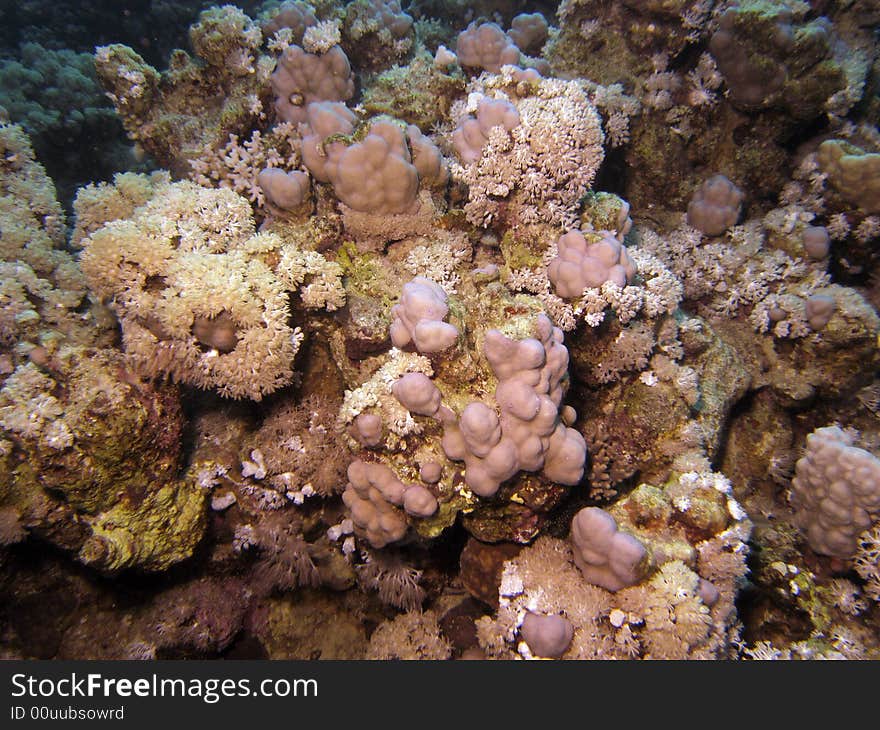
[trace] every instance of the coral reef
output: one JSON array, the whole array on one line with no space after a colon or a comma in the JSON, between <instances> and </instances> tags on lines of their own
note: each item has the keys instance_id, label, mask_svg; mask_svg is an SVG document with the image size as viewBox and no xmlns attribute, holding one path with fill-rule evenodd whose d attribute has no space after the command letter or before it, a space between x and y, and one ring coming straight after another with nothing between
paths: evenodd
<instances>
[{"instance_id":1,"label":"coral reef","mask_svg":"<svg viewBox=\"0 0 880 730\"><path fill-rule=\"evenodd\" d=\"M742 191L723 175L716 175L705 181L695 193L688 205L687 218L687 224L699 230L705 235L714 237L720 235L737 223L740 214L743 195Z\"/></svg>"},{"instance_id":2,"label":"coral reef","mask_svg":"<svg viewBox=\"0 0 880 730\"><path fill-rule=\"evenodd\" d=\"M91 54L45 48L38 43L23 43L15 59L0 62L0 104L12 122L22 125L29 136L39 158L53 179L65 206L69 205L77 187L96 179L102 179L119 170L131 169L136 163L118 118L99 85ZM89 149L93 153L85 157L83 149Z\"/></svg>"},{"instance_id":3,"label":"coral reef","mask_svg":"<svg viewBox=\"0 0 880 730\"><path fill-rule=\"evenodd\" d=\"M17 542L24 530L69 552L83 562L108 573L131 567L159 572L188 557L204 533L203 497L192 485L177 478L182 456L183 417L174 388L142 382L119 351L111 348L107 320L97 308L82 316L77 312L86 302L86 281L65 244L64 218L52 185L20 127L3 125L0 129L5 161L2 172L2 295L4 312L1 345L4 364L0 392L0 432L4 476L0 483L0 500L7 524L4 542Z\"/></svg>"},{"instance_id":4,"label":"coral reef","mask_svg":"<svg viewBox=\"0 0 880 730\"><path fill-rule=\"evenodd\" d=\"M430 54L422 49L417 49L411 61L405 65L396 65L376 76L363 93L361 104L368 113L376 115L388 115L397 117L424 130L428 130L444 121L448 114L453 100L465 90L466 80L460 70L455 67L438 68Z\"/></svg>"},{"instance_id":5,"label":"coral reef","mask_svg":"<svg viewBox=\"0 0 880 730\"><path fill-rule=\"evenodd\" d=\"M75 312L86 298L86 283L73 258L65 248L65 231L64 214L55 197L55 189L42 166L36 162L33 149L24 130L16 125L1 124L0 129L0 152L3 162L0 172L0 263L0 302L2 306L0 317L0 344L5 349L20 342L30 342L32 347L48 344L49 340L57 340L57 335L51 336L47 330L64 334L79 328Z\"/></svg>"},{"instance_id":6,"label":"coral reef","mask_svg":"<svg viewBox=\"0 0 880 730\"><path fill-rule=\"evenodd\" d=\"M14 10L24 46L2 29L0 140L0 539L0 655L31 658L560 659L851 659L880 657L880 254L877 13L870 2L805 3L794 0L570 0L548 3L269 0L259 5L154 4L114 33L100 9L82 7L81 26L51 31L30 2ZM121 150L120 124L133 146L123 169L105 163ZM55 191L77 183L69 225ZM147 48L132 31L158 18L158 23ZM75 17L62 0L58 21Z\"/></svg>"},{"instance_id":7,"label":"coral reef","mask_svg":"<svg viewBox=\"0 0 880 730\"><path fill-rule=\"evenodd\" d=\"M848 201L870 214L880 212L880 189L877 182L880 177L880 153L868 153L856 146L841 140L827 140L819 146L817 160L819 167L828 178L829 183Z\"/></svg>"},{"instance_id":8,"label":"coral reef","mask_svg":"<svg viewBox=\"0 0 880 730\"><path fill-rule=\"evenodd\" d=\"M722 13L708 46L717 63L729 90L728 97L737 108L751 110L782 106L796 119L809 119L821 113L827 100L847 87L846 57L848 48L833 38L832 25L824 18L806 20L806 6L802 4L745 0L728 8Z\"/></svg>"},{"instance_id":9,"label":"coral reef","mask_svg":"<svg viewBox=\"0 0 880 730\"><path fill-rule=\"evenodd\" d=\"M711 500L713 477L683 474L677 486L695 502L676 508L663 491L644 485L620 504L620 512L640 535L648 524L659 539L651 548L659 565L655 573L636 584L613 592L586 582L575 564L576 556L565 542L544 536L505 564L499 587L500 605L496 617L478 620L478 642L488 655L506 659L517 655L533 658L532 643L528 641L530 616L536 612L552 616L563 616L572 626L572 639L562 654L562 659L614 658L724 658L734 652L739 633L733 601L746 570L748 523L727 524L730 517L723 507L718 520L701 539L687 538L673 514L686 515L697 508L696 499L702 488ZM635 499L640 491L654 491L650 498Z\"/></svg>"},{"instance_id":10,"label":"coral reef","mask_svg":"<svg viewBox=\"0 0 880 730\"><path fill-rule=\"evenodd\" d=\"M346 6L342 24L342 44L347 53L356 61L359 68L368 71L383 69L404 59L412 49L414 40L413 18L402 10L400 0L355 0Z\"/></svg>"}]
</instances>

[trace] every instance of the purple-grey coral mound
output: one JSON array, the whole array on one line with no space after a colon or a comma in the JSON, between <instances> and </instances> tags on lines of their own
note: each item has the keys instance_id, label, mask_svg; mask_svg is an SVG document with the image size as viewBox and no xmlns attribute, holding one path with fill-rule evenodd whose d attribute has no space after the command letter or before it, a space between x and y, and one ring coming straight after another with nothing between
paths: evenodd
<instances>
[{"instance_id":1,"label":"purple-grey coral mound","mask_svg":"<svg viewBox=\"0 0 880 730\"><path fill-rule=\"evenodd\" d=\"M485 23L478 25L472 22L466 30L459 34L456 46L456 52L460 64L465 67L480 68L497 74L503 65L517 65L520 60L520 51L511 41L501 28L496 23Z\"/></svg>"},{"instance_id":2,"label":"purple-grey coral mound","mask_svg":"<svg viewBox=\"0 0 880 730\"><path fill-rule=\"evenodd\" d=\"M429 517L437 511L438 501L426 487L419 485L406 485L398 479L390 468L382 464L365 462L358 459L350 464L348 470L349 481L343 494L343 500L350 513L356 529L375 549L404 538L408 528L406 513L418 517Z\"/></svg>"},{"instance_id":3,"label":"purple-grey coral mound","mask_svg":"<svg viewBox=\"0 0 880 730\"><path fill-rule=\"evenodd\" d=\"M826 258L830 251L830 237L827 229L823 226L808 226L804 228L802 235L802 240L805 251L810 258L814 260L821 260Z\"/></svg>"},{"instance_id":4,"label":"purple-grey coral mound","mask_svg":"<svg viewBox=\"0 0 880 730\"><path fill-rule=\"evenodd\" d=\"M415 212L418 207L416 201L422 183L428 186L446 181L446 172L439 149L412 124L405 128L389 118L375 118L370 122L367 132L359 142L341 138L354 134L356 118L343 104L336 102L310 103L304 111L303 163L318 181L331 183L338 199L352 210L372 214L395 214Z\"/></svg>"},{"instance_id":5,"label":"purple-grey coral mound","mask_svg":"<svg viewBox=\"0 0 880 730\"><path fill-rule=\"evenodd\" d=\"M261 29L265 38L271 38L274 34L283 29L289 29L294 43L300 43L306 30L310 27L316 26L318 22L311 7L300 0L286 0L261 23Z\"/></svg>"},{"instance_id":6,"label":"purple-grey coral mound","mask_svg":"<svg viewBox=\"0 0 880 730\"><path fill-rule=\"evenodd\" d=\"M511 22L511 28L507 34L510 39L523 53L532 54L539 52L549 36L549 26L543 15L539 12L533 13L522 13L514 17Z\"/></svg>"},{"instance_id":7,"label":"purple-grey coral mound","mask_svg":"<svg viewBox=\"0 0 880 730\"><path fill-rule=\"evenodd\" d=\"M484 353L498 379L495 395L501 414L482 402L472 402L465 407L458 421L446 423L442 446L448 458L466 462L466 484L477 495L487 497L494 495L502 483L520 471L541 472L549 480L567 485L577 484L583 476L586 448L582 435L562 423L559 413L568 368L568 350L562 343L562 333L542 314L538 322L538 339L511 340L497 330L487 331L484 342Z\"/></svg>"},{"instance_id":8,"label":"purple-grey coral mound","mask_svg":"<svg viewBox=\"0 0 880 730\"><path fill-rule=\"evenodd\" d=\"M402 348L412 343L420 353L433 353L440 352L452 346L457 340L459 333L456 327L443 321L449 312L446 293L440 286L425 277L417 277L404 285L400 302L393 307L391 313L394 318L390 328L390 336L395 347Z\"/></svg>"},{"instance_id":9,"label":"purple-grey coral mound","mask_svg":"<svg viewBox=\"0 0 880 730\"><path fill-rule=\"evenodd\" d=\"M652 571L652 560L645 546L634 536L618 531L616 522L610 514L599 508L589 506L579 511L574 517L571 528L571 538L574 560L588 582L614 592L641 582Z\"/></svg>"},{"instance_id":10,"label":"purple-grey coral mound","mask_svg":"<svg viewBox=\"0 0 880 730\"><path fill-rule=\"evenodd\" d=\"M632 281L637 272L636 266L629 256L626 247L609 231L600 231L601 239L590 243L579 230L571 230L559 238L557 245L557 256L547 265L547 274L558 296L565 298L580 297L587 288L601 287L605 282L610 281L622 288Z\"/></svg>"},{"instance_id":11,"label":"purple-grey coral mound","mask_svg":"<svg viewBox=\"0 0 880 730\"><path fill-rule=\"evenodd\" d=\"M464 119L453 133L452 138L453 145L463 164L470 164L479 160L484 146L488 141L490 131L496 127L503 127L509 132L520 124L520 116L516 107L508 101L484 97L478 104L476 117L469 116Z\"/></svg>"},{"instance_id":12,"label":"purple-grey coral mound","mask_svg":"<svg viewBox=\"0 0 880 730\"><path fill-rule=\"evenodd\" d=\"M736 224L741 210L741 205L744 195L742 191L723 175L719 174L707 179L695 193L688 206L687 217L688 224L709 236L719 236L730 227Z\"/></svg>"},{"instance_id":13,"label":"purple-grey coral mound","mask_svg":"<svg viewBox=\"0 0 880 730\"><path fill-rule=\"evenodd\" d=\"M439 410L441 403L441 395L439 390L430 379L422 373L407 373L397 380L392 387L392 392L401 404L412 413L433 417Z\"/></svg>"},{"instance_id":14,"label":"purple-grey coral mound","mask_svg":"<svg viewBox=\"0 0 880 730\"><path fill-rule=\"evenodd\" d=\"M347 56L338 45L323 54L307 53L303 48L293 45L284 50L270 79L275 98L275 110L280 120L297 123L306 121L305 107L312 102L335 101L345 101L354 94L354 83L352 71Z\"/></svg>"},{"instance_id":15,"label":"purple-grey coral mound","mask_svg":"<svg viewBox=\"0 0 880 730\"><path fill-rule=\"evenodd\" d=\"M520 629L520 633L534 656L549 658L559 658L564 654L571 644L574 633L572 623L562 616L541 614L528 611L525 616Z\"/></svg>"},{"instance_id":16,"label":"purple-grey coral mound","mask_svg":"<svg viewBox=\"0 0 880 730\"><path fill-rule=\"evenodd\" d=\"M847 559L855 555L858 545L858 536L880 517L880 459L854 445L854 436L836 426L818 428L807 437L806 450L802 458L798 460L792 486L792 502L796 509L795 520L804 531L810 545L817 553Z\"/></svg>"},{"instance_id":17,"label":"purple-grey coral mound","mask_svg":"<svg viewBox=\"0 0 880 730\"><path fill-rule=\"evenodd\" d=\"M258 174L258 183L264 194L268 206L273 210L289 211L300 207L308 198L310 187L308 174L298 170L287 172L278 168L266 168Z\"/></svg>"}]
</instances>

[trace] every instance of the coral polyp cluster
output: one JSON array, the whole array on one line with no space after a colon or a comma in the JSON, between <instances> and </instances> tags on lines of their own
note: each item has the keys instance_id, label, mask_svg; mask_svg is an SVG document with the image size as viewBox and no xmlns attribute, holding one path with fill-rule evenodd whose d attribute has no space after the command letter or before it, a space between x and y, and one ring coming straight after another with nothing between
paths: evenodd
<instances>
[{"instance_id":1,"label":"coral polyp cluster","mask_svg":"<svg viewBox=\"0 0 880 730\"><path fill-rule=\"evenodd\" d=\"M175 380L233 397L246 396L256 400L291 381L293 360L302 339L301 330L290 326L289 296L308 278L320 278L326 297L322 302L316 281L304 305L337 309L345 301L338 268L315 252L304 252L271 233L257 234L249 203L229 190L209 190L187 182L159 184L150 200L124 220L111 220L82 240L81 267L95 295L108 302L120 321L125 352L148 374L165 374Z\"/></svg>"}]
</instances>

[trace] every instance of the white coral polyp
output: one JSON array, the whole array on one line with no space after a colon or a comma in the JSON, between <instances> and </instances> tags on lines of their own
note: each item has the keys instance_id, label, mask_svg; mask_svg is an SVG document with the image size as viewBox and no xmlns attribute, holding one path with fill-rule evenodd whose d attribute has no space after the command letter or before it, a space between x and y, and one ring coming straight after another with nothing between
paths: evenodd
<instances>
[{"instance_id":1,"label":"white coral polyp","mask_svg":"<svg viewBox=\"0 0 880 730\"><path fill-rule=\"evenodd\" d=\"M473 225L488 226L502 214L514 225L542 220L575 228L581 198L589 189L604 157L604 136L599 115L589 99L585 83L575 80L541 79L527 85L529 96L517 97L516 67L505 66L498 75L483 74L475 81L469 97L468 111L476 110L482 98L506 100L515 107L520 123L509 128L497 126L486 133L486 140L478 159L471 155L452 167L453 176L467 185L469 198L464 207L468 219Z\"/></svg>"}]
</instances>

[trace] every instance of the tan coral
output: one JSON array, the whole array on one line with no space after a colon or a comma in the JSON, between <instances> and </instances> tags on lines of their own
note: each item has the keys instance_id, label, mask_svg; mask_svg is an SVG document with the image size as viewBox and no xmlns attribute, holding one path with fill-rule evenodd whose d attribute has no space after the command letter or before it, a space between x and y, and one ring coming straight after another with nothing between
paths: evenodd
<instances>
[{"instance_id":1,"label":"tan coral","mask_svg":"<svg viewBox=\"0 0 880 730\"><path fill-rule=\"evenodd\" d=\"M292 376L292 362L303 336L299 329L290 327L288 293L310 279L303 291L309 305L337 308L344 299L338 283L339 270L316 253L295 251L275 234L254 234L254 224L249 203L230 190L209 190L184 182L167 186L126 220L111 221L84 240L82 267L94 292L108 300L122 323L124 347L138 365L150 375L166 374L178 381L218 391L221 395L257 399L287 384ZM280 268L277 275L270 263Z\"/></svg>"}]
</instances>

